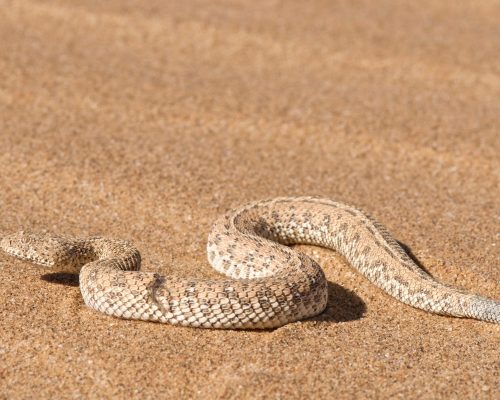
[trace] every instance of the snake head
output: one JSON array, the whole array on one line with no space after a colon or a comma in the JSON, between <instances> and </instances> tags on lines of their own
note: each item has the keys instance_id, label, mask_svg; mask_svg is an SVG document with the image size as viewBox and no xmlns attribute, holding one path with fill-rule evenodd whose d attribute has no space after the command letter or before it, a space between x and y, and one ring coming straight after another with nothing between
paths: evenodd
<instances>
[{"instance_id":1,"label":"snake head","mask_svg":"<svg viewBox=\"0 0 500 400\"><path fill-rule=\"evenodd\" d=\"M3 237L0 241L0 249L10 255L20 259L29 261L35 264L46 267L57 268L63 270L69 269L63 267L70 264L72 246L68 244L67 240L54 236L33 233L24 231L21 231L14 234Z\"/></svg>"}]
</instances>

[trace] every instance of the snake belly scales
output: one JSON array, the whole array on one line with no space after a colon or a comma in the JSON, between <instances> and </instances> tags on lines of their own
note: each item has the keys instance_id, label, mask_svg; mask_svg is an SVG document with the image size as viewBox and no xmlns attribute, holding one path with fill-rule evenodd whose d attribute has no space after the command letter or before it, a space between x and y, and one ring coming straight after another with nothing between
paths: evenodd
<instances>
[{"instance_id":1,"label":"snake belly scales","mask_svg":"<svg viewBox=\"0 0 500 400\"><path fill-rule=\"evenodd\" d=\"M432 313L458 317L466 317L500 324L500 302L467 292L440 282L421 269L379 223L357 208L327 199L311 197L285 197L251 203L231 211L216 221L209 236L207 248L209 261L213 268L228 278L219 280L191 279L140 271L141 258L138 250L126 241L101 237L71 238L23 231L1 238L0 249L11 255L59 271L79 273L80 287L84 301L89 307L106 314L122 318L153 321L193 327L239 329L259 329L272 328L319 314L326 308L328 295L327 282L323 271L313 259L287 246L291 244L311 244L336 250L355 268L379 288L404 303Z\"/></svg>"}]
</instances>

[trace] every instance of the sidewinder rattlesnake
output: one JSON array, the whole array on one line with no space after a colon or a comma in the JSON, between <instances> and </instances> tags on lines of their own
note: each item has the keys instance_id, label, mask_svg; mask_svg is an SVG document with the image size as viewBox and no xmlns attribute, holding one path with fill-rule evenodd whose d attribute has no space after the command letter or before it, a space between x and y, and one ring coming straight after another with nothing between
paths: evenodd
<instances>
[{"instance_id":1,"label":"sidewinder rattlesnake","mask_svg":"<svg viewBox=\"0 0 500 400\"><path fill-rule=\"evenodd\" d=\"M288 197L255 202L231 211L216 221L210 234L207 248L209 261L212 267L229 278L225 280L189 279L140 271L141 258L137 249L127 242L100 237L76 238L21 232L1 238L0 248L10 255L59 271L79 272L80 286L84 301L88 306L106 314L123 318L155 321L194 327L240 329L273 328L321 313L326 307L328 294L326 277L316 262L307 256L286 246L292 244L312 244L336 250L355 268L378 287L402 302L432 313L500 323L500 302L466 292L439 282L420 268L382 226L357 208L331 200L311 197Z\"/></svg>"}]
</instances>

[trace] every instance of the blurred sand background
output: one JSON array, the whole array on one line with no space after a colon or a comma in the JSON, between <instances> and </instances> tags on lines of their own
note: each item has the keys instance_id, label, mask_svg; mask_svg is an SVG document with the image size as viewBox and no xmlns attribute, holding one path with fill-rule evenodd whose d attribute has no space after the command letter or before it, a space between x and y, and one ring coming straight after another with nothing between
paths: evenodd
<instances>
[{"instance_id":1,"label":"blurred sand background","mask_svg":"<svg viewBox=\"0 0 500 400\"><path fill-rule=\"evenodd\" d=\"M322 195L363 207L388 227L435 277L478 293L500 298L498 223L499 212L500 48L500 3L496 1L186 1L18 1L0 1L0 234L25 228L74 235L104 235L132 240L142 252L145 270L187 276L216 277L206 261L205 244L212 221L227 209L252 200L284 195ZM83 303L75 276L56 274L0 255L0 398L200 398L207 399L318 398L499 398L499 326L482 322L434 316L398 303L365 280L331 251L301 246L301 250L318 258L331 283L330 304L322 316L266 332L200 330L116 319L91 311Z\"/></svg>"}]
</instances>

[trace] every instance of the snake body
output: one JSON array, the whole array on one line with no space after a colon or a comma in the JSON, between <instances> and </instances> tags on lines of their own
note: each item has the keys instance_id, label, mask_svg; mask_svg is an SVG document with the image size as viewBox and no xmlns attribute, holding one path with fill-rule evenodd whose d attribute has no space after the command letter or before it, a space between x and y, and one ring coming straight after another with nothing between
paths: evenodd
<instances>
[{"instance_id":1,"label":"snake body","mask_svg":"<svg viewBox=\"0 0 500 400\"><path fill-rule=\"evenodd\" d=\"M403 303L433 313L500 323L500 302L466 292L439 282L421 269L379 223L357 208L327 199L308 197L288 197L255 202L231 211L216 221L209 236L207 248L209 261L213 268L228 277L224 280L189 279L140 271L141 257L137 249L126 241L100 237L76 238L21 232L4 237L0 242L0 248L10 255L60 271L79 272L80 286L84 301L90 307L103 313L122 318L155 321L186 326L210 328L245 329L273 328L321 313L326 308L328 293L325 275L317 263L307 256L286 246L292 244L312 244L336 250L355 268L377 286Z\"/></svg>"}]
</instances>

